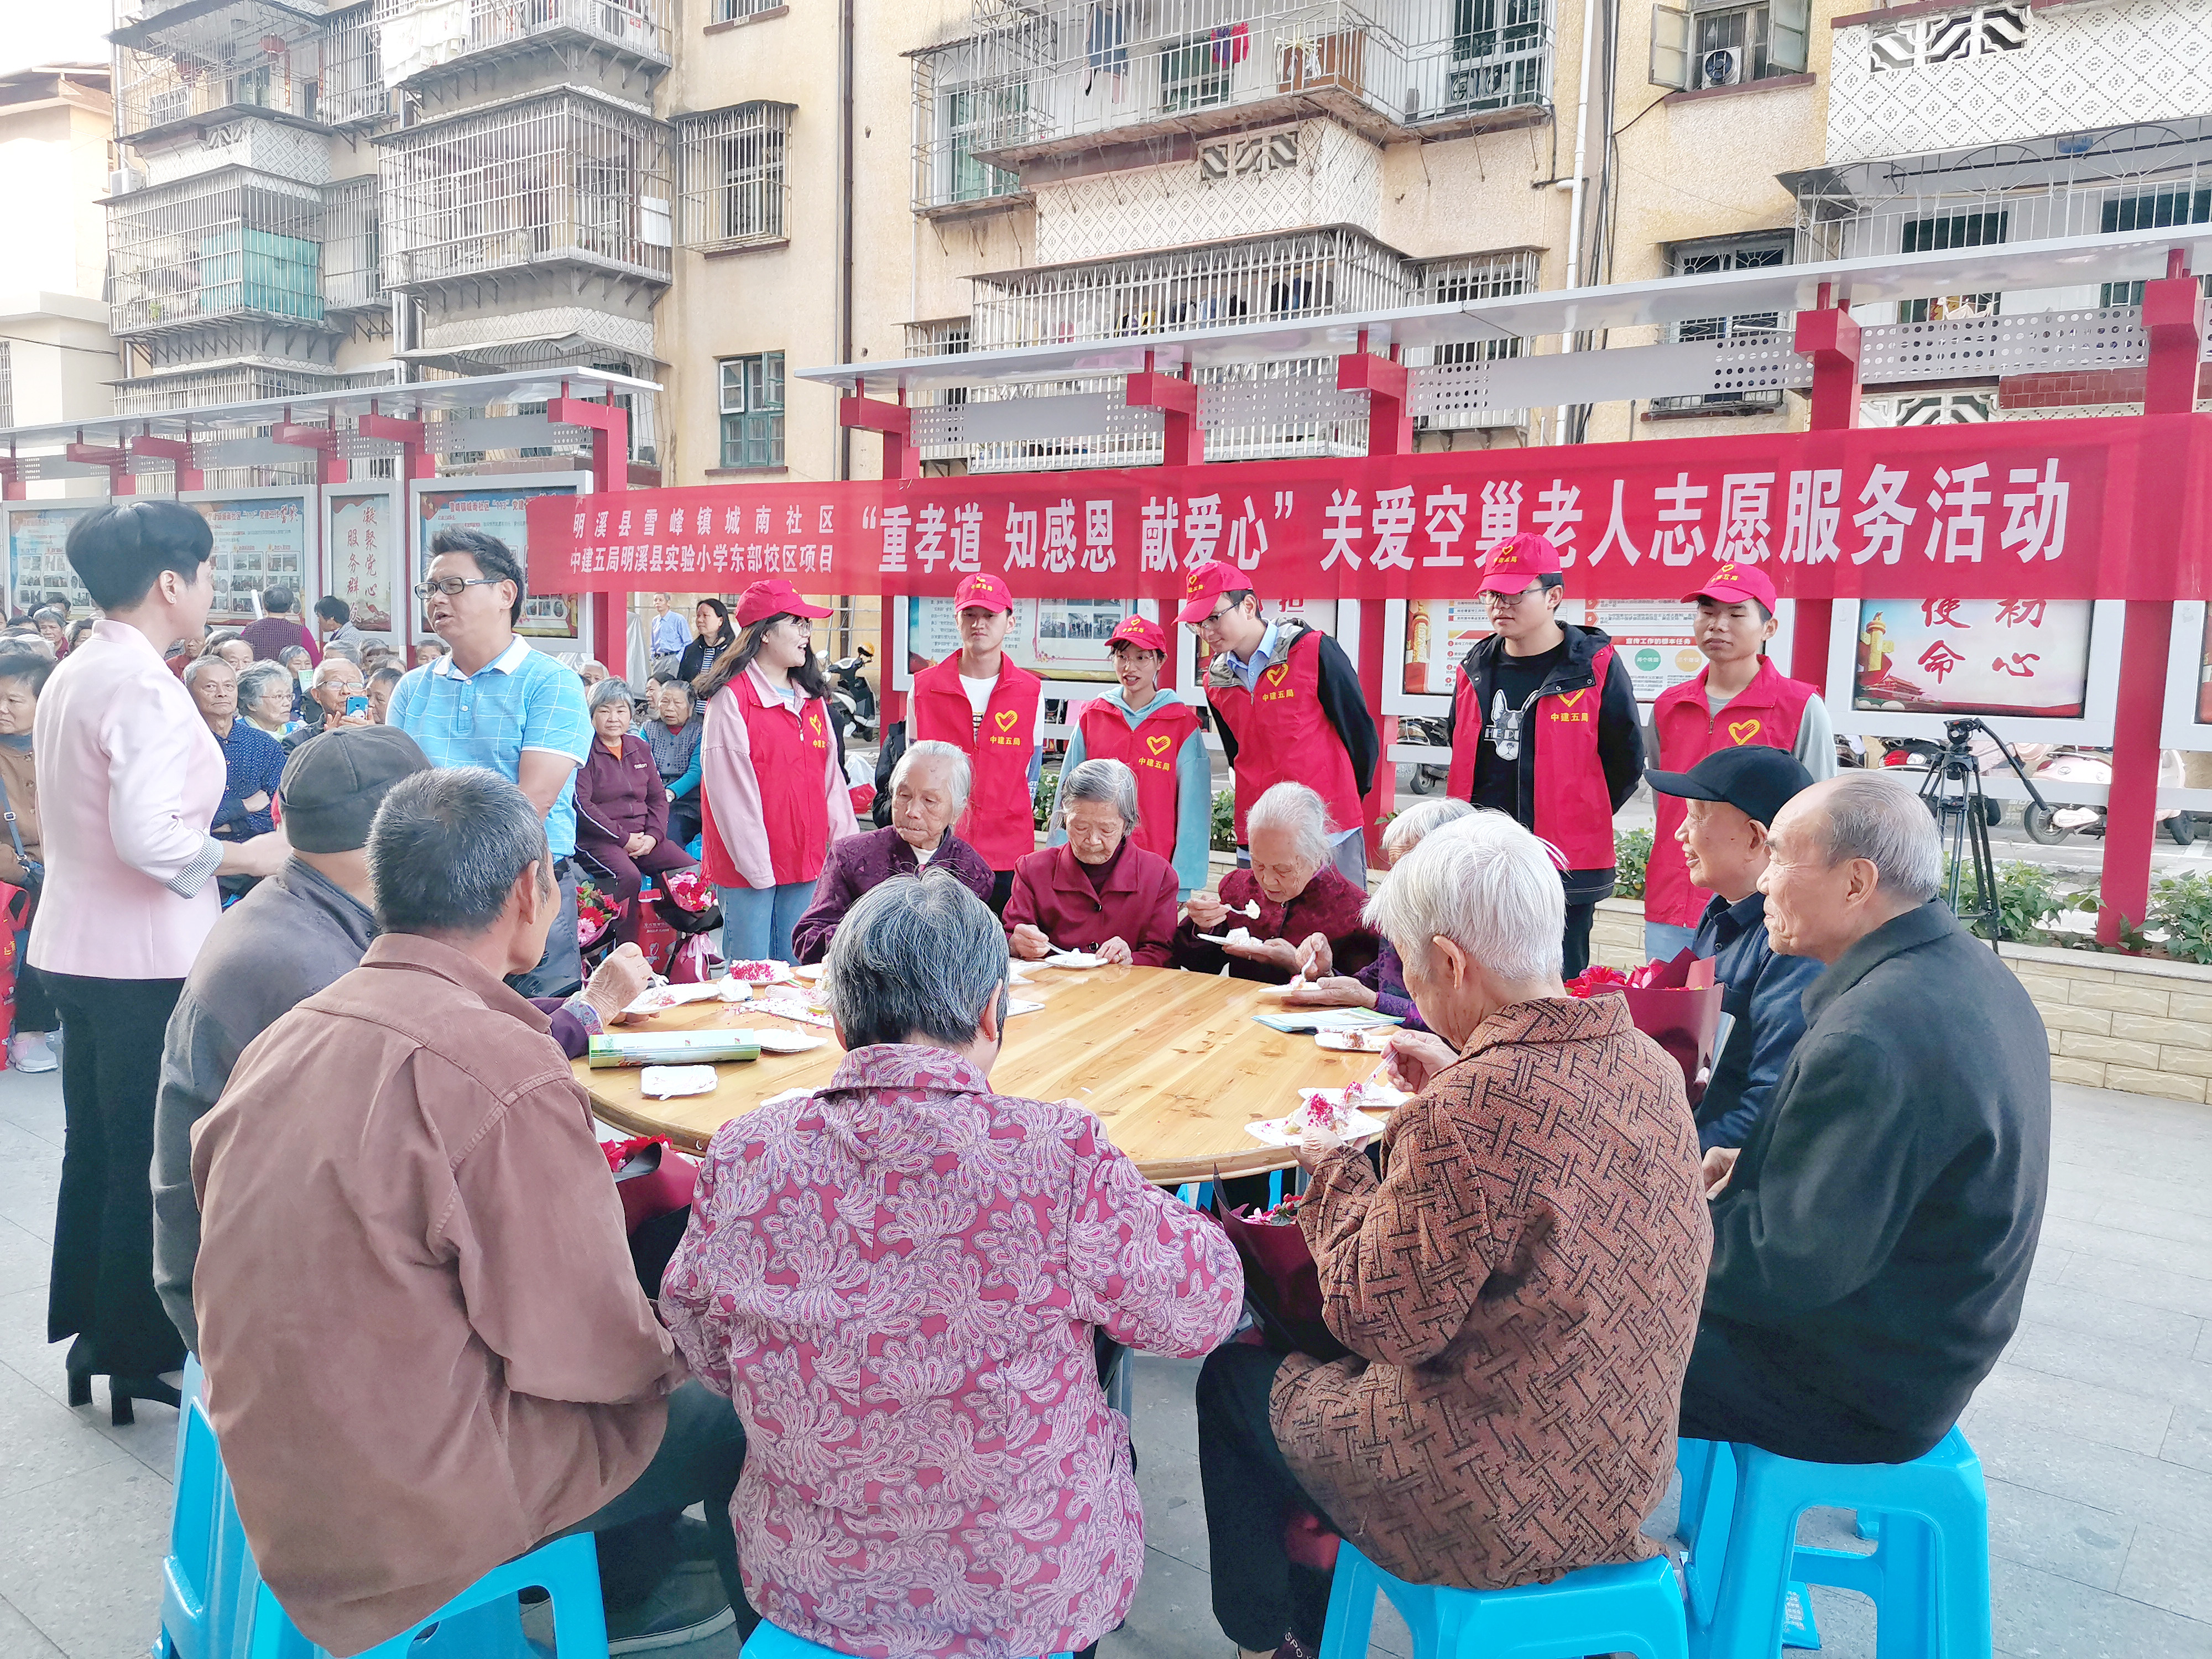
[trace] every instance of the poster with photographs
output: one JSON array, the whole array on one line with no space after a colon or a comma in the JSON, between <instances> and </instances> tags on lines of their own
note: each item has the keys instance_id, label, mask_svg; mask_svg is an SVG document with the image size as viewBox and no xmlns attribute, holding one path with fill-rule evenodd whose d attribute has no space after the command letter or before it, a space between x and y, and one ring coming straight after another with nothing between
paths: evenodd
<instances>
[{"instance_id":1,"label":"poster with photographs","mask_svg":"<svg viewBox=\"0 0 2212 1659\"><path fill-rule=\"evenodd\" d=\"M73 618L89 614L91 600L65 556L68 532L82 515L105 502L87 501L64 506L31 507L11 507L7 510L6 523L11 577L12 611L26 616L38 610L50 593L67 596Z\"/></svg>"},{"instance_id":2,"label":"poster with photographs","mask_svg":"<svg viewBox=\"0 0 2212 1659\"><path fill-rule=\"evenodd\" d=\"M396 498L387 491L343 493L334 490L328 495L329 531L326 592L349 605L351 623L366 634L390 635L394 626L393 579L398 556L399 530Z\"/></svg>"},{"instance_id":3,"label":"poster with photographs","mask_svg":"<svg viewBox=\"0 0 2212 1659\"><path fill-rule=\"evenodd\" d=\"M1492 633L1486 605L1480 599L1451 600L1417 599L1407 601L1402 690L1407 695L1449 695L1454 689L1454 673L1469 650Z\"/></svg>"},{"instance_id":4,"label":"poster with photographs","mask_svg":"<svg viewBox=\"0 0 2212 1659\"><path fill-rule=\"evenodd\" d=\"M564 485L421 489L417 495L419 559L417 580L428 574L432 538L442 528L469 528L495 537L513 551L522 569L528 570L527 502L547 495L573 495L574 486ZM547 639L578 639L581 609L575 595L526 595L516 632L526 636ZM428 633L427 617L417 617L418 630Z\"/></svg>"},{"instance_id":5,"label":"poster with photographs","mask_svg":"<svg viewBox=\"0 0 2212 1659\"><path fill-rule=\"evenodd\" d=\"M1638 702L1648 704L1673 686L1695 677L1706 665L1694 641L1696 605L1663 601L1598 600L1587 606L1589 623L1611 636L1618 659L1627 666Z\"/></svg>"},{"instance_id":6,"label":"poster with photographs","mask_svg":"<svg viewBox=\"0 0 2212 1659\"><path fill-rule=\"evenodd\" d=\"M210 615L210 626L252 621L262 614L258 597L269 586L283 586L300 601L307 565L308 514L304 495L204 499L188 503L209 522L214 540L210 566L215 592Z\"/></svg>"},{"instance_id":7,"label":"poster with photographs","mask_svg":"<svg viewBox=\"0 0 2212 1659\"><path fill-rule=\"evenodd\" d=\"M1852 708L1945 714L2004 714L2064 719L2082 717L2086 707L2094 603L2087 600L1978 600L1904 599L1860 602L1853 676Z\"/></svg>"}]
</instances>

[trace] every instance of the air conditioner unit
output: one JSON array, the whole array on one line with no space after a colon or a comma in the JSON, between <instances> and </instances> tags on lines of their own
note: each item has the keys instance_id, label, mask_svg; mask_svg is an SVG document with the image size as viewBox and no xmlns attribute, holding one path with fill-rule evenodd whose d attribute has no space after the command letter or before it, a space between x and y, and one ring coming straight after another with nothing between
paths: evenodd
<instances>
[{"instance_id":1,"label":"air conditioner unit","mask_svg":"<svg viewBox=\"0 0 2212 1659\"><path fill-rule=\"evenodd\" d=\"M131 193L143 186L146 182L146 175L140 170L133 168L112 169L108 177L107 194L111 197L118 197Z\"/></svg>"},{"instance_id":2,"label":"air conditioner unit","mask_svg":"<svg viewBox=\"0 0 2212 1659\"><path fill-rule=\"evenodd\" d=\"M1721 47L1709 50L1703 54L1700 62L1700 86L1715 87L1739 84L1743 78L1743 55L1741 48Z\"/></svg>"}]
</instances>

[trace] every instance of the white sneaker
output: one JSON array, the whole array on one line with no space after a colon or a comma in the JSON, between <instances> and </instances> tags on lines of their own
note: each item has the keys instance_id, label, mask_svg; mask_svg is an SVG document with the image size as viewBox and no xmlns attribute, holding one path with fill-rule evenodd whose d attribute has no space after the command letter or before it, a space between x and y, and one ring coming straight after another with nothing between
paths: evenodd
<instances>
[{"instance_id":1,"label":"white sneaker","mask_svg":"<svg viewBox=\"0 0 2212 1659\"><path fill-rule=\"evenodd\" d=\"M9 1061L13 1069L27 1073L50 1073L58 1069L59 1063L44 1033L21 1033L8 1039Z\"/></svg>"}]
</instances>

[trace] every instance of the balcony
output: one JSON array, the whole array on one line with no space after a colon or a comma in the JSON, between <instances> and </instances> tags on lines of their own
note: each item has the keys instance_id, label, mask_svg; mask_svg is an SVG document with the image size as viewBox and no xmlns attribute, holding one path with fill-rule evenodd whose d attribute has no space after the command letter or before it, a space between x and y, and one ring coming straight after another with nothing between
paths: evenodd
<instances>
[{"instance_id":1,"label":"balcony","mask_svg":"<svg viewBox=\"0 0 2212 1659\"><path fill-rule=\"evenodd\" d=\"M321 328L325 318L320 281L324 208L319 191L299 182L234 167L170 185L155 186L108 200L111 329L118 337L171 334L242 319Z\"/></svg>"},{"instance_id":2,"label":"balcony","mask_svg":"<svg viewBox=\"0 0 2212 1659\"><path fill-rule=\"evenodd\" d=\"M2179 0L2156 7L2109 4L2031 8L2016 0L2013 3L1966 5L1942 14L1851 25L1834 31L1828 107L1827 161L1835 165L2197 117L2212 106L2212 0Z\"/></svg>"},{"instance_id":3,"label":"balcony","mask_svg":"<svg viewBox=\"0 0 2212 1659\"><path fill-rule=\"evenodd\" d=\"M411 290L564 264L664 286L670 279L673 233L668 131L641 111L571 87L383 136L380 236L384 286Z\"/></svg>"},{"instance_id":4,"label":"balcony","mask_svg":"<svg viewBox=\"0 0 2212 1659\"><path fill-rule=\"evenodd\" d=\"M1200 135L1324 113L1378 141L1510 124L1549 101L1553 27L1547 0L1133 0L1110 6L1084 0L1038 0L1011 21L916 55L916 99L922 104L916 199L926 208L1005 193L1005 177L1051 155L1182 135ZM979 19L1003 17L1005 9L987 4Z\"/></svg>"},{"instance_id":5,"label":"balcony","mask_svg":"<svg viewBox=\"0 0 2212 1659\"><path fill-rule=\"evenodd\" d=\"M375 23L389 86L411 87L455 66L477 66L544 46L576 46L599 51L656 76L672 65L672 42L666 0L376 0Z\"/></svg>"},{"instance_id":6,"label":"balcony","mask_svg":"<svg viewBox=\"0 0 2212 1659\"><path fill-rule=\"evenodd\" d=\"M320 100L325 22L320 14L271 0L221 0L170 8L115 31L117 137L144 150L204 137L210 128L247 119L319 128L324 120Z\"/></svg>"}]
</instances>

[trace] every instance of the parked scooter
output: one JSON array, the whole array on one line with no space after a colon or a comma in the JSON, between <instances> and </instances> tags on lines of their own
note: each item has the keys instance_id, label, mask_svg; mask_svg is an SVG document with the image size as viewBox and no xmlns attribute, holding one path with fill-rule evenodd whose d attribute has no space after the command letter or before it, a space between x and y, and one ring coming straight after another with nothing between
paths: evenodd
<instances>
[{"instance_id":1,"label":"parked scooter","mask_svg":"<svg viewBox=\"0 0 2212 1659\"><path fill-rule=\"evenodd\" d=\"M1449 720L1420 717L1400 717L1398 730L1399 740L1405 744L1449 750L1451 744L1451 723ZM1421 795L1431 795L1444 786L1449 775L1447 765L1424 763L1415 767L1408 784L1413 793Z\"/></svg>"},{"instance_id":2,"label":"parked scooter","mask_svg":"<svg viewBox=\"0 0 2212 1659\"><path fill-rule=\"evenodd\" d=\"M2072 833L2100 837L2106 832L2106 808L2102 805L2053 803L2045 808L2027 807L2022 825L2031 840L2044 846L2057 845ZM2036 781L2091 785L2109 787L2112 771L2109 750L2064 746L2051 750L2033 772ZM2155 818L2175 844L2187 847L2194 842L2197 827L2191 812L2178 808L2159 808ZM2179 787L2184 782L2183 763L2179 751L2161 750L2158 781L2161 787Z\"/></svg>"},{"instance_id":3,"label":"parked scooter","mask_svg":"<svg viewBox=\"0 0 2212 1659\"><path fill-rule=\"evenodd\" d=\"M843 711L848 740L862 744L875 743L878 730L878 706L875 690L864 676L864 670L872 663L873 650L864 643L854 656L828 664L828 671L832 678L831 696L836 707Z\"/></svg>"}]
</instances>

